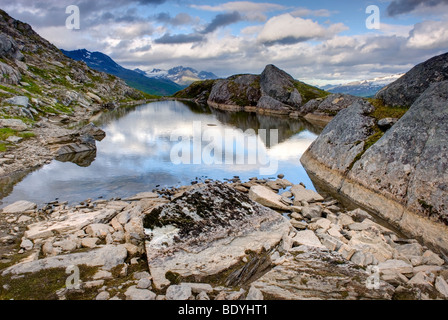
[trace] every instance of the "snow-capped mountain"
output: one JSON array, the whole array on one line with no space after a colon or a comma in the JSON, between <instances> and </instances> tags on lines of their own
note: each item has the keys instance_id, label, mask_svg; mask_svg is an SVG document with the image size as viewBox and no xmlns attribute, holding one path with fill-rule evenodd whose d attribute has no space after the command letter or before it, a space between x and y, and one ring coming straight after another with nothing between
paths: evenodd
<instances>
[{"instance_id":1,"label":"snow-capped mountain","mask_svg":"<svg viewBox=\"0 0 448 320\"><path fill-rule=\"evenodd\" d=\"M138 69L133 70L145 75L149 78L164 79L170 80L182 86L187 86L196 81L215 79L219 79L216 75L210 72L203 71L199 72L193 68L180 66L168 70L164 70L155 68L150 71L145 71Z\"/></svg>"},{"instance_id":2,"label":"snow-capped mountain","mask_svg":"<svg viewBox=\"0 0 448 320\"><path fill-rule=\"evenodd\" d=\"M363 97L369 97L373 96L380 90L384 87L395 81L405 74L395 74L387 76L383 77L380 77L368 80L357 81L339 85L334 86L328 85L320 88L333 93L340 93Z\"/></svg>"},{"instance_id":3,"label":"snow-capped mountain","mask_svg":"<svg viewBox=\"0 0 448 320\"><path fill-rule=\"evenodd\" d=\"M121 78L130 86L150 94L167 96L165 95L171 95L180 90L184 88L183 87L165 78L147 78L142 70L139 71L127 69L121 66L108 56L100 52L91 52L85 49L71 51L61 50L66 56L78 61L83 61L91 68L114 75Z\"/></svg>"}]
</instances>

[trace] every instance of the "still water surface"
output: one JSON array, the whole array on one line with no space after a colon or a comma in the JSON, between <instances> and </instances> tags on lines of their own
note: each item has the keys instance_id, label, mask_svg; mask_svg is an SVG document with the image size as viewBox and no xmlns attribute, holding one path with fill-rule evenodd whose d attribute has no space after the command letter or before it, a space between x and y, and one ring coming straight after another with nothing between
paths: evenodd
<instances>
[{"instance_id":1,"label":"still water surface","mask_svg":"<svg viewBox=\"0 0 448 320\"><path fill-rule=\"evenodd\" d=\"M12 188L3 188L2 201L4 206L19 200L26 200L41 204L57 199L74 203L89 199L125 197L156 188L186 185L198 179L207 179L222 180L239 176L244 182L252 177L269 178L281 173L294 183L303 182L309 189L315 189L299 160L302 155L321 131L306 121L243 113L234 113L212 110L208 108L176 101L162 101L108 113L101 116L97 123L107 134L106 138L97 144L97 152L76 160L77 164L70 162L53 161L40 169L29 174ZM221 133L232 132L237 139L233 143L233 150L224 147L228 139L220 143L223 151L221 158L218 147L209 153L214 160L212 164L176 164L172 162L173 147L176 150L193 150L193 142L189 140L174 140L173 136L191 137L195 135L194 124L201 127L201 132ZM278 129L278 144L272 144L261 136L251 135L250 128L258 134L261 129ZM274 164L278 161L278 170L275 174L261 175L260 168L267 168L269 163ZM264 156L268 162L247 164L250 155ZM217 160L231 159L228 154L235 157L233 164L216 164ZM207 141L199 144L202 152L206 146L217 145L217 141ZM245 164L236 164L237 156L245 156ZM184 155L181 151L176 155Z\"/></svg>"}]
</instances>

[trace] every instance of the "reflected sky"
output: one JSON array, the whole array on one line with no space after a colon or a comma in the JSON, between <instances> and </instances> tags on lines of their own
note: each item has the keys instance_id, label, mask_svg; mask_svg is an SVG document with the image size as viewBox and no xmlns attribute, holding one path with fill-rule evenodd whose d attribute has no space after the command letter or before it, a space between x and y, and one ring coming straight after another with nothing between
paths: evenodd
<instances>
[{"instance_id":1,"label":"reflected sky","mask_svg":"<svg viewBox=\"0 0 448 320\"><path fill-rule=\"evenodd\" d=\"M156 188L190 184L193 180L206 178L220 180L237 176L244 180L254 177L265 178L274 177L280 173L285 174L287 179L295 183L304 182L308 188L315 188L298 160L318 135L319 130L303 120L296 120L242 113L231 113L218 111L174 101L162 101L109 113L102 116L98 122L108 136L102 141L97 143L96 159L87 167L68 162L54 161L40 169L31 173L15 185L10 195L2 194L3 207L18 200L27 200L42 204L57 199L74 203L88 199L125 197ZM172 162L174 148L181 150L177 155L191 154L189 163L176 165ZM212 164L190 164L194 159L195 150L208 154ZM268 134L266 138L258 134L263 130L278 129L278 142L270 143ZM264 176L260 174L260 168L266 168L268 163L278 163L278 169L274 173ZM216 138L194 144L192 137L206 133ZM236 157L243 160L244 164L236 164ZM232 164L225 164L225 159L233 159ZM234 136L228 137L229 131ZM90 163L91 159L82 163ZM232 150L225 146L232 146Z\"/></svg>"}]
</instances>

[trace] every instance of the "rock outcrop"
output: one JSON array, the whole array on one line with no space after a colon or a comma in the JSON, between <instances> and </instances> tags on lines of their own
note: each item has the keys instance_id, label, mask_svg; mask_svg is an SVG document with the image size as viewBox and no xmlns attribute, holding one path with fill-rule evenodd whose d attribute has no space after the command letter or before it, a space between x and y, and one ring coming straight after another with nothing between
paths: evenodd
<instances>
[{"instance_id":1,"label":"rock outcrop","mask_svg":"<svg viewBox=\"0 0 448 320\"><path fill-rule=\"evenodd\" d=\"M245 74L232 76L226 79L200 82L193 83L191 86L175 95L176 98L191 99L197 102L207 103L212 107L225 110L255 112L263 114L286 115L294 114L307 102L312 99L325 97L329 93L296 80L290 75L273 65L267 65L261 75L255 75Z\"/></svg>"},{"instance_id":2,"label":"rock outcrop","mask_svg":"<svg viewBox=\"0 0 448 320\"><path fill-rule=\"evenodd\" d=\"M340 112L310 147L301 160L307 170L330 186L357 202L375 211L408 234L421 239L427 243L442 250L448 250L448 191L447 187L448 175L448 125L448 81L432 83L415 101L407 113L399 120L394 119L391 125L382 128L387 132L381 131L376 113L379 107L364 101L358 101L348 108ZM442 61L437 57L429 61L439 61L439 68L432 64L433 72L443 74L447 64L446 59ZM416 94L413 87L416 82L412 81L408 84L403 84L404 88L410 87L409 92L404 89L403 94L412 97ZM410 76L405 76L399 80L402 84Z\"/></svg>"},{"instance_id":3,"label":"rock outcrop","mask_svg":"<svg viewBox=\"0 0 448 320\"><path fill-rule=\"evenodd\" d=\"M154 285L160 289L169 285L168 274L177 274L184 278L192 277L199 281L208 277L217 275L239 264L249 251L259 254L263 251L267 251L278 245L284 236L289 234L291 226L287 220L278 213L251 201L247 196L221 183L216 183L195 188L191 191L187 192L169 204L155 209L145 217L144 224L148 238L146 247L149 269L153 278Z\"/></svg>"},{"instance_id":4,"label":"rock outcrop","mask_svg":"<svg viewBox=\"0 0 448 320\"><path fill-rule=\"evenodd\" d=\"M448 80L448 53L447 53L434 57L427 61L416 66L402 77L384 88L377 93L376 98L382 99L386 105L395 106L411 106L429 87L433 83Z\"/></svg>"}]
</instances>

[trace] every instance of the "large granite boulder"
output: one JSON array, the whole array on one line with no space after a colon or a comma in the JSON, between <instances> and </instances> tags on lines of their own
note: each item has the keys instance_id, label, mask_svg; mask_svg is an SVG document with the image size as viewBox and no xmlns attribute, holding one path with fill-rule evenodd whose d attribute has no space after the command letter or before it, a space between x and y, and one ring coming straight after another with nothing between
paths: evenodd
<instances>
[{"instance_id":1,"label":"large granite boulder","mask_svg":"<svg viewBox=\"0 0 448 320\"><path fill-rule=\"evenodd\" d=\"M376 98L382 99L386 105L395 106L411 106L425 90L427 90L432 83L448 80L448 52L439 56L434 57L427 61L416 66L402 77L377 93Z\"/></svg>"},{"instance_id":2,"label":"large granite boulder","mask_svg":"<svg viewBox=\"0 0 448 320\"><path fill-rule=\"evenodd\" d=\"M418 238L430 245L443 250L448 250L448 110L448 81L433 83L415 102L407 113L384 134L378 131L376 120L371 116L375 108L367 102L356 102L350 107L340 112L305 153L301 160L308 172L356 202L373 210L410 236Z\"/></svg>"},{"instance_id":3,"label":"large granite boulder","mask_svg":"<svg viewBox=\"0 0 448 320\"><path fill-rule=\"evenodd\" d=\"M207 185L199 185L168 204L157 208L144 218L144 225L148 238L146 242L146 251L149 267L154 285L159 289L168 286L170 275L176 275L183 278L193 277L197 281L201 281L210 276L216 276L236 266L239 267L250 251L259 254L276 246L280 243L283 237L288 235L292 227L290 223L281 214L260 205L252 201L244 194L222 183L212 183Z\"/></svg>"},{"instance_id":4,"label":"large granite boulder","mask_svg":"<svg viewBox=\"0 0 448 320\"><path fill-rule=\"evenodd\" d=\"M318 161L326 165L331 169L337 170L343 172L349 169L356 157L361 153L364 148L365 140L372 135L375 123L375 119L368 115L375 109L371 104L363 100L359 100L350 107L341 111L324 129L319 138L314 141L308 150L308 153L312 154Z\"/></svg>"},{"instance_id":5,"label":"large granite boulder","mask_svg":"<svg viewBox=\"0 0 448 320\"><path fill-rule=\"evenodd\" d=\"M417 100L406 114L376 143L356 162L348 177L380 192L385 195L400 202L408 208L430 218L448 225L448 81L432 84Z\"/></svg>"}]
</instances>

